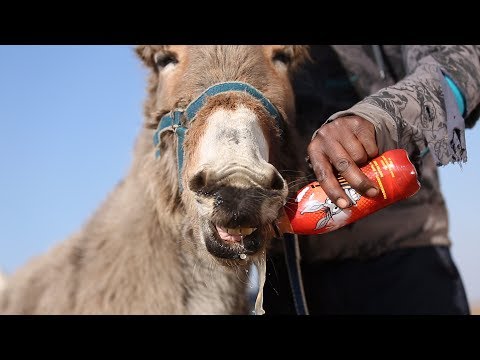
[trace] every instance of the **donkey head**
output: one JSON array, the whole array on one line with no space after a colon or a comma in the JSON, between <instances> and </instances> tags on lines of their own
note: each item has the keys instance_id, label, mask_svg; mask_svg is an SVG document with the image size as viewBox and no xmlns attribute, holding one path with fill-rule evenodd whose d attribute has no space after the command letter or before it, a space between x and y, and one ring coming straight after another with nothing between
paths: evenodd
<instances>
[{"instance_id":1,"label":"donkey head","mask_svg":"<svg viewBox=\"0 0 480 360\"><path fill-rule=\"evenodd\" d=\"M151 70L150 95L146 104L147 120L155 130L160 123L155 137L160 158L159 165L170 170L179 164L179 172L170 172L178 186L173 186L173 191L181 196L182 209L196 239L217 259L245 259L259 252L274 235L272 224L277 218L289 194L286 177L282 176L282 170L298 168L293 129L294 113L294 96L290 82L292 71L309 55L305 46L137 46L137 52Z\"/></svg>"}]
</instances>

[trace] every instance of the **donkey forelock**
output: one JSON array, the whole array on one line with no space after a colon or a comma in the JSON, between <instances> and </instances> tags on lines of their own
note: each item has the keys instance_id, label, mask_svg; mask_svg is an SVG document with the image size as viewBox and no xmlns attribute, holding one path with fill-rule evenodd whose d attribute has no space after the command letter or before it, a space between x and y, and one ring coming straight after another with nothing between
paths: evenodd
<instances>
[{"instance_id":1,"label":"donkey forelock","mask_svg":"<svg viewBox=\"0 0 480 360\"><path fill-rule=\"evenodd\" d=\"M190 46L168 45L143 45L137 47L137 52L147 66L152 69L149 88L150 95L146 103L145 110L147 121L155 123L157 119L151 119L178 106L184 106L204 90L214 84L227 81L240 81L248 83L263 92L279 109L291 118L293 109L293 98L289 81L290 74L308 58L308 47L295 45L287 46L230 45ZM173 71L167 67L165 60L177 61L177 69Z\"/></svg>"}]
</instances>

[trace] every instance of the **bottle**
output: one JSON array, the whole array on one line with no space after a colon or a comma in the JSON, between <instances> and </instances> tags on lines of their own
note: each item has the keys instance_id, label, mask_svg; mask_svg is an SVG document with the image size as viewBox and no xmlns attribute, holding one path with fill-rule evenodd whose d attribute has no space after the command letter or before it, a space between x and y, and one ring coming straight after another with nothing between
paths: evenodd
<instances>
[{"instance_id":1,"label":"bottle","mask_svg":"<svg viewBox=\"0 0 480 360\"><path fill-rule=\"evenodd\" d=\"M292 233L306 235L320 234L333 231L358 220L391 204L414 195L420 188L415 168L409 159L407 152L403 149L393 149L371 160L367 165L360 168L363 173L376 184L380 191L376 197L371 198L361 195L355 191L343 177L339 176L338 179L352 205L344 209L337 207L327 196L318 182L313 182L301 189L297 194L296 198L288 202L284 207L285 213L279 220L277 224L281 233Z\"/></svg>"}]
</instances>

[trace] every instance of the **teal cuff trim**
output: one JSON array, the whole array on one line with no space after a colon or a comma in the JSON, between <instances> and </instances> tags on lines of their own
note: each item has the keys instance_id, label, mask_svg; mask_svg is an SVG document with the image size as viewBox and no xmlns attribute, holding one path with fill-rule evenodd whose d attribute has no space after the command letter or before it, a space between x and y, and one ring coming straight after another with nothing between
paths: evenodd
<instances>
[{"instance_id":1,"label":"teal cuff trim","mask_svg":"<svg viewBox=\"0 0 480 360\"><path fill-rule=\"evenodd\" d=\"M445 78L453 93L455 97L459 110L459 112L463 115L461 116L465 116L465 107L466 109L465 103L465 99L457 86L453 81L452 79L445 75Z\"/></svg>"}]
</instances>

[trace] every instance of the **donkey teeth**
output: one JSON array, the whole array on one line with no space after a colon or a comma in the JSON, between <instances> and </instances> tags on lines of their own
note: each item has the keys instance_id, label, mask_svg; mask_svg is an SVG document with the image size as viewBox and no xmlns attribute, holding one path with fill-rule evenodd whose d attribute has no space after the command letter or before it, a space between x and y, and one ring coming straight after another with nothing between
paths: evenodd
<instances>
[{"instance_id":1,"label":"donkey teeth","mask_svg":"<svg viewBox=\"0 0 480 360\"><path fill-rule=\"evenodd\" d=\"M227 228L226 230L229 235L238 235L247 236L253 233L256 229L257 228Z\"/></svg>"}]
</instances>

